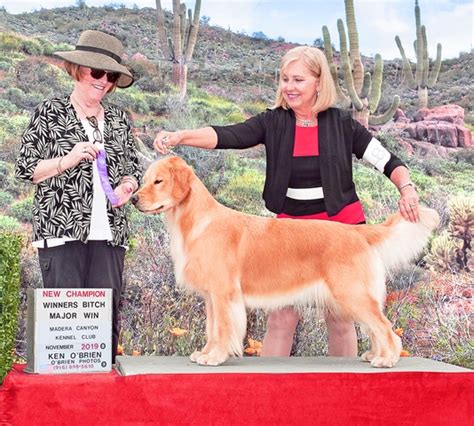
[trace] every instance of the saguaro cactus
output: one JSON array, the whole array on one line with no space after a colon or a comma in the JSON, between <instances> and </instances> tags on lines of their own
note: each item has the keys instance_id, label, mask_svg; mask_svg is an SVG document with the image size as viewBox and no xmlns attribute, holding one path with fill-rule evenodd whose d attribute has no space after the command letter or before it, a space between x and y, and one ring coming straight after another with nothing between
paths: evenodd
<instances>
[{"instance_id":1,"label":"saguaro cactus","mask_svg":"<svg viewBox=\"0 0 474 426\"><path fill-rule=\"evenodd\" d=\"M178 0L173 0L173 16L172 37L168 37L165 22L164 13L161 4L161 0L156 0L158 35L160 48L165 58L170 60L173 64L172 79L173 84L178 87L181 99L186 96L187 88L187 70L188 64L191 59L197 39L197 35L199 27L199 19L201 4L201 0L196 0L194 11L194 18L190 9L188 9L188 19L186 19L186 5Z\"/></svg>"},{"instance_id":2,"label":"saguaro cactus","mask_svg":"<svg viewBox=\"0 0 474 426\"><path fill-rule=\"evenodd\" d=\"M372 115L377 109L381 96L381 92L383 69L383 61L380 54L375 55L374 73L364 72L364 68L361 58L359 47L358 36L353 0L345 0L346 21L349 34L349 50L347 44L347 39L343 21L339 19L337 24L340 40L340 53L345 86L345 90L340 86L337 73L337 67L334 61L329 31L326 26L322 27L325 51L336 86L339 102L346 107L352 107L353 117L366 127L370 125L377 125L384 124L392 118L400 102L399 96L394 96L390 108L383 114L376 116Z\"/></svg>"},{"instance_id":3,"label":"saguaro cactus","mask_svg":"<svg viewBox=\"0 0 474 426\"><path fill-rule=\"evenodd\" d=\"M419 107L425 109L428 105L428 88L432 88L436 83L441 65L441 53L442 47L440 43L437 44L437 56L430 73L429 70L430 63L429 62L426 32L425 26L421 25L420 10L417 0L415 0L416 39L414 42L414 47L416 55L416 69L413 76L411 65L406 55L400 39L398 35L394 38L399 49L403 62L403 72L405 80L410 88L418 91Z\"/></svg>"}]
</instances>

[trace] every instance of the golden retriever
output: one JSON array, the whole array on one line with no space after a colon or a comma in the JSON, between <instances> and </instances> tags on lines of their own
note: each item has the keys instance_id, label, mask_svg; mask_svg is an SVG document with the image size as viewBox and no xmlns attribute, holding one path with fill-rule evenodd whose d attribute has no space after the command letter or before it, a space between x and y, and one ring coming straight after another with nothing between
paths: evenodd
<instances>
[{"instance_id":1,"label":"golden retriever","mask_svg":"<svg viewBox=\"0 0 474 426\"><path fill-rule=\"evenodd\" d=\"M399 359L401 348L400 338L392 331L391 324L383 314L386 271L411 260L423 249L431 232L439 224L439 216L433 209L420 208L420 222L412 223L403 219L399 213L392 214L384 223L376 225L348 225L327 221L266 218L241 213L221 205L215 200L185 161L177 157L168 157L151 164L144 177L144 184L131 199L140 211L151 214L162 213L171 238L171 251L177 283L195 291L205 299L207 344L191 355L191 360L204 365L219 365L234 355L241 356L247 323L246 307L272 309L290 305L318 305L343 318L354 320L362 325L370 338L371 348L361 358L376 367L393 367Z\"/></svg>"}]
</instances>

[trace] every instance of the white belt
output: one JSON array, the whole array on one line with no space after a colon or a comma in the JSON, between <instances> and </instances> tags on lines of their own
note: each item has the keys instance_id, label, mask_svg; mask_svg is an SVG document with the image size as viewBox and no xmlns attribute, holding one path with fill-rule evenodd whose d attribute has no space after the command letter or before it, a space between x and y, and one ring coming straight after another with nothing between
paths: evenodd
<instances>
[{"instance_id":1,"label":"white belt","mask_svg":"<svg viewBox=\"0 0 474 426\"><path fill-rule=\"evenodd\" d=\"M312 188L288 188L286 195L289 198L300 200L309 200L320 199L324 198L323 187L314 187Z\"/></svg>"}]
</instances>

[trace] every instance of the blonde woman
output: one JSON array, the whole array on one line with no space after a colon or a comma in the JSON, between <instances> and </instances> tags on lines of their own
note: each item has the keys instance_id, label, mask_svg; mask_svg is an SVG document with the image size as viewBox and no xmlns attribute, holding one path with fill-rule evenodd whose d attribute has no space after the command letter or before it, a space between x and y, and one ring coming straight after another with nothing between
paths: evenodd
<instances>
[{"instance_id":1,"label":"blonde woman","mask_svg":"<svg viewBox=\"0 0 474 426\"><path fill-rule=\"evenodd\" d=\"M210 149L244 149L260 144L265 145L267 166L263 197L266 207L280 218L319 220L329 220L352 224L365 223L365 216L353 181L352 156L366 160L387 176L400 191L399 211L407 220L418 221L418 196L407 169L399 159L387 151L372 134L352 118L350 113L332 107L336 99L335 88L326 58L320 50L312 47L301 46L289 50L281 59L280 78L274 107L242 123L228 126L213 126L194 130L162 131L155 137L154 146L157 151L164 154L173 146L184 145ZM262 356L290 356L294 333L299 320L299 314L290 306L269 313L262 352ZM328 332L328 355L333 356L357 357L357 337L353 323L327 314L326 321Z\"/></svg>"}]
</instances>

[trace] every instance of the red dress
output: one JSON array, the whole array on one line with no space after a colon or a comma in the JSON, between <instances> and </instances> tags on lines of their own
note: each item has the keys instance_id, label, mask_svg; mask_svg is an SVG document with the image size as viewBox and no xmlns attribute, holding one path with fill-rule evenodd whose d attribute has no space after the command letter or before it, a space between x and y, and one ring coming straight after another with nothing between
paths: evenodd
<instances>
[{"instance_id":1,"label":"red dress","mask_svg":"<svg viewBox=\"0 0 474 426\"><path fill-rule=\"evenodd\" d=\"M289 187L295 188L297 193L307 194L309 192L322 191L319 163L318 127L306 127L296 126L295 133L295 140L292 164L292 169ZM328 216L324 203L324 196L309 200L307 195L301 196L305 199L293 199L287 195L283 212L277 215L278 218L313 219L336 221L349 224L357 224L366 222L361 203L358 199L351 202L344 207L334 216Z\"/></svg>"}]
</instances>

